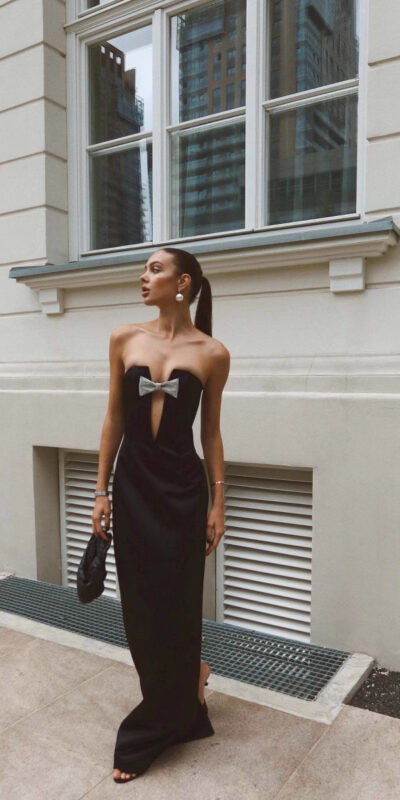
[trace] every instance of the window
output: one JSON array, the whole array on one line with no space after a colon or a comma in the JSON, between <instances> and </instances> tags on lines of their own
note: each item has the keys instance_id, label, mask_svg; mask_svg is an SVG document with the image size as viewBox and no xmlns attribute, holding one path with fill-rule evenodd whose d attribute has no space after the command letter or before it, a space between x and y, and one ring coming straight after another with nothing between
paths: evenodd
<instances>
[{"instance_id":1,"label":"window","mask_svg":"<svg viewBox=\"0 0 400 800\"><path fill-rule=\"evenodd\" d=\"M221 53L217 51L214 55L213 66L213 77L214 81L219 81L221 78Z\"/></svg>"},{"instance_id":2,"label":"window","mask_svg":"<svg viewBox=\"0 0 400 800\"><path fill-rule=\"evenodd\" d=\"M214 113L219 112L220 110L221 97L220 96L220 87L216 87L218 88L213 89L213 107L212 109Z\"/></svg>"},{"instance_id":3,"label":"window","mask_svg":"<svg viewBox=\"0 0 400 800\"><path fill-rule=\"evenodd\" d=\"M244 106L246 101L245 98L245 81L243 78L240 82L240 99L239 104L240 106Z\"/></svg>"},{"instance_id":4,"label":"window","mask_svg":"<svg viewBox=\"0 0 400 800\"><path fill-rule=\"evenodd\" d=\"M151 218L152 174L152 146L150 137L141 135L152 131L152 45L151 26L147 26L128 33L90 46L88 55L90 111L89 116L89 144L88 148L90 185L90 249L113 247L152 240Z\"/></svg>"},{"instance_id":5,"label":"window","mask_svg":"<svg viewBox=\"0 0 400 800\"><path fill-rule=\"evenodd\" d=\"M245 125L244 114L221 120L212 118L214 114L238 108L235 97L243 96L242 75L236 67L235 48L231 47L229 36L234 4L244 16L246 12L246 0L237 0L236 5L230 0L215 0L171 17L170 40L171 66L171 124L174 128L170 135L171 152L170 173L171 236L178 238L244 228L245 200L243 185L245 154ZM193 81L201 75L210 73L218 84L200 97L193 92ZM188 66L201 43L205 54L203 63L190 70ZM223 167L228 164L233 168L230 183L222 178ZM198 145L199 155L192 157L189 147L194 143ZM194 120L199 120L198 125L187 124ZM214 51L218 40L218 53ZM228 84L225 76L231 76Z\"/></svg>"},{"instance_id":6,"label":"window","mask_svg":"<svg viewBox=\"0 0 400 800\"><path fill-rule=\"evenodd\" d=\"M227 53L227 75L234 75L236 70L235 62L236 58L236 54L234 49L230 49Z\"/></svg>"},{"instance_id":7,"label":"window","mask_svg":"<svg viewBox=\"0 0 400 800\"><path fill-rule=\"evenodd\" d=\"M142 12L126 10L121 23L119 0L80 0L85 9L79 17L91 16L90 27L79 34L88 55L88 80L89 116L85 145L87 165L77 159L75 197L85 197L84 221L77 220L77 241L82 230L85 241L78 244L84 252L129 247L144 243L292 225L358 215L357 181L359 0L265 0L254 5L251 0L186 0L185 6L160 8L144 0ZM265 51L256 46L261 30Z\"/></svg>"},{"instance_id":8,"label":"window","mask_svg":"<svg viewBox=\"0 0 400 800\"><path fill-rule=\"evenodd\" d=\"M112 2L116 2L118 0L86 0L87 5L87 9L95 8L95 7Z\"/></svg>"},{"instance_id":9,"label":"window","mask_svg":"<svg viewBox=\"0 0 400 800\"><path fill-rule=\"evenodd\" d=\"M233 16L229 16L227 20L227 26L229 39L235 39L237 34L237 17L238 16L234 15Z\"/></svg>"},{"instance_id":10,"label":"window","mask_svg":"<svg viewBox=\"0 0 400 800\"><path fill-rule=\"evenodd\" d=\"M358 68L358 3L353 0L325 0L320 2L272 0L270 8L269 41L269 101L266 105L267 149L266 158L269 168L265 204L267 211L267 224L332 217L356 211L357 114Z\"/></svg>"}]
</instances>

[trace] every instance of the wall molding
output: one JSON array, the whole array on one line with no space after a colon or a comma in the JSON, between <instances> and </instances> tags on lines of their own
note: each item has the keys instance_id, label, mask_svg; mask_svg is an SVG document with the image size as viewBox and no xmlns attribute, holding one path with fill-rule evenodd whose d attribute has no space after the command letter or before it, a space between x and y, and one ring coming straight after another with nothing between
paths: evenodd
<instances>
[{"instance_id":1,"label":"wall molding","mask_svg":"<svg viewBox=\"0 0 400 800\"><path fill-rule=\"evenodd\" d=\"M258 392L269 394L289 394L294 393L321 396L371 395L386 396L400 395L400 355L370 355L294 356L233 358L225 392L251 395ZM109 389L109 365L106 359L74 361L13 362L0 364L0 392L46 393L51 392L67 393L92 392L106 395Z\"/></svg>"},{"instance_id":2,"label":"wall molding","mask_svg":"<svg viewBox=\"0 0 400 800\"><path fill-rule=\"evenodd\" d=\"M329 263L330 290L336 293L361 291L365 289L365 259L380 257L391 247L397 244L400 237L400 230L390 216L370 222L344 222L312 228L304 226L295 230L282 230L181 242L176 242L176 246L189 250L199 257L205 272L209 276L259 270L275 269L325 263ZM63 290L136 283L147 259L155 250L174 243L170 241L149 247L132 249L130 253L110 254L83 258L79 261L56 265L50 264L12 267L8 276L38 292L38 299L45 314L62 314L64 310Z\"/></svg>"}]
</instances>

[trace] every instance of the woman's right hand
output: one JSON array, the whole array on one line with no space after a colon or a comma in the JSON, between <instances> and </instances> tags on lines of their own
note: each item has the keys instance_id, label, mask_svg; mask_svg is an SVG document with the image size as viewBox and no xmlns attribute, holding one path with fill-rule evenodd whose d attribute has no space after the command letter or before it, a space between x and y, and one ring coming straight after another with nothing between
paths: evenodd
<instances>
[{"instance_id":1,"label":"woman's right hand","mask_svg":"<svg viewBox=\"0 0 400 800\"><path fill-rule=\"evenodd\" d=\"M109 538L104 531L101 522L104 516L104 526L106 530L110 528L110 520L111 506L109 498L105 496L100 496L95 499L95 503L92 515L92 530L94 534L99 536L107 542Z\"/></svg>"}]
</instances>

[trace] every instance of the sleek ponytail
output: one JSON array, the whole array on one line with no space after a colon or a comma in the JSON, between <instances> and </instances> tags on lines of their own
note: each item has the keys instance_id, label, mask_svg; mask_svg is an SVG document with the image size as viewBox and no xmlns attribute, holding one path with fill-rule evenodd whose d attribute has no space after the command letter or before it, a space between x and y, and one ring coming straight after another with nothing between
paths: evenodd
<instances>
[{"instance_id":1,"label":"sleek ponytail","mask_svg":"<svg viewBox=\"0 0 400 800\"><path fill-rule=\"evenodd\" d=\"M204 274L199 262L195 256L187 251L180 248L168 247L163 247L159 249L172 255L179 274L188 273L191 277L191 291L189 299L189 306L194 301L199 293L198 305L196 309L194 326L206 334L212 337L212 296L210 283Z\"/></svg>"},{"instance_id":2,"label":"sleek ponytail","mask_svg":"<svg viewBox=\"0 0 400 800\"><path fill-rule=\"evenodd\" d=\"M202 279L200 293L196 310L195 319L195 325L197 328L210 336L212 335L212 300L211 287L207 277L203 274Z\"/></svg>"}]
</instances>

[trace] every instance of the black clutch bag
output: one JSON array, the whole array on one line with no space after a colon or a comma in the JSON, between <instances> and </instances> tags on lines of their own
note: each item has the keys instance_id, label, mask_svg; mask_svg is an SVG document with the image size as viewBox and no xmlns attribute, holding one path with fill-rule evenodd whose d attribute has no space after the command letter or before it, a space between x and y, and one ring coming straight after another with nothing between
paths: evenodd
<instances>
[{"instance_id":1,"label":"black clutch bag","mask_svg":"<svg viewBox=\"0 0 400 800\"><path fill-rule=\"evenodd\" d=\"M104 582L107 572L105 565L107 552L110 546L112 539L112 534L103 529L108 538L106 542L101 536L92 533L78 567L77 574L77 589L79 600L83 603L88 603L100 596L104 589Z\"/></svg>"}]
</instances>

